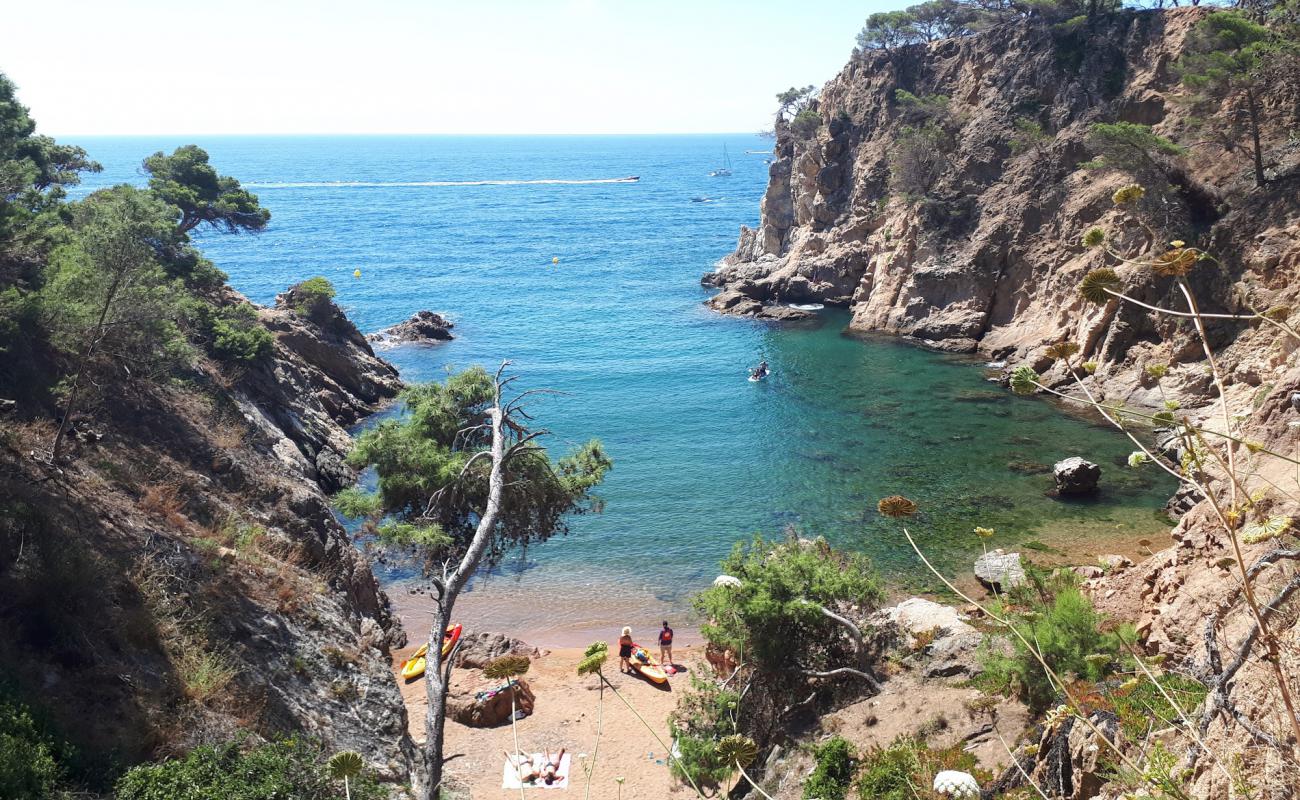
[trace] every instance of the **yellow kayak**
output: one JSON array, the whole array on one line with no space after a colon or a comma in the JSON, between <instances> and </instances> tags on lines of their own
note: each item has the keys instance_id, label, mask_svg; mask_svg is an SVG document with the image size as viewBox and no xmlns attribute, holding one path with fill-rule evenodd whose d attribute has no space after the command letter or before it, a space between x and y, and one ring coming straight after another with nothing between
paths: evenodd
<instances>
[{"instance_id":1,"label":"yellow kayak","mask_svg":"<svg viewBox=\"0 0 1300 800\"><path fill-rule=\"evenodd\" d=\"M427 660L428 644L426 643L416 650L414 654L402 664L401 673L405 680L413 680L423 675L427 666ZM445 632L441 652L442 657L446 658L462 634L462 626L457 624L448 627Z\"/></svg>"},{"instance_id":2,"label":"yellow kayak","mask_svg":"<svg viewBox=\"0 0 1300 800\"><path fill-rule=\"evenodd\" d=\"M668 680L668 675L659 664L655 661L646 648L634 644L634 649L628 664L641 675L652 682L662 684Z\"/></svg>"},{"instance_id":3,"label":"yellow kayak","mask_svg":"<svg viewBox=\"0 0 1300 800\"><path fill-rule=\"evenodd\" d=\"M411 680L419 677L424 674L426 667L428 646L427 643L417 649L410 659L404 662L401 669L401 673L404 679Z\"/></svg>"}]
</instances>

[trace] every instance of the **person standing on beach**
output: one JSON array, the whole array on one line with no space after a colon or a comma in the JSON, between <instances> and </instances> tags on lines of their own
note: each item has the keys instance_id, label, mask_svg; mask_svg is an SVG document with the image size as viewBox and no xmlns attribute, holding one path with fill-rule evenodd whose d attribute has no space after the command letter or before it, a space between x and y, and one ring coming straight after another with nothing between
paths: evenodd
<instances>
[{"instance_id":1,"label":"person standing on beach","mask_svg":"<svg viewBox=\"0 0 1300 800\"><path fill-rule=\"evenodd\" d=\"M666 666L673 666L672 655L673 631L669 625L668 620L663 620L663 629L659 632L660 664Z\"/></svg>"},{"instance_id":2,"label":"person standing on beach","mask_svg":"<svg viewBox=\"0 0 1300 800\"><path fill-rule=\"evenodd\" d=\"M630 627L625 626L619 639L619 645L620 667L621 671L631 675L632 671L629 660L632 654L633 647L634 643L632 637Z\"/></svg>"}]
</instances>

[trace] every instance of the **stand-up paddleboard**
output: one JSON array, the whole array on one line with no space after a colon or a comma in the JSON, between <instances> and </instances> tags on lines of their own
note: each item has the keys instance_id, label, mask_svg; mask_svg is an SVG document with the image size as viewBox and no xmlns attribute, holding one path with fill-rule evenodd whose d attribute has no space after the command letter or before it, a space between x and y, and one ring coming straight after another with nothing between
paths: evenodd
<instances>
[{"instance_id":1,"label":"stand-up paddleboard","mask_svg":"<svg viewBox=\"0 0 1300 800\"><path fill-rule=\"evenodd\" d=\"M427 660L428 644L426 643L417 649L413 655L402 664L401 673L404 679L411 681L423 675L427 667ZM457 624L448 627L444 633L441 655L445 659L461 636L463 629L461 625Z\"/></svg>"},{"instance_id":2,"label":"stand-up paddleboard","mask_svg":"<svg viewBox=\"0 0 1300 800\"><path fill-rule=\"evenodd\" d=\"M652 682L661 684L667 682L668 674L653 658L647 649L634 643L632 655L629 659L630 666L643 677Z\"/></svg>"}]
</instances>

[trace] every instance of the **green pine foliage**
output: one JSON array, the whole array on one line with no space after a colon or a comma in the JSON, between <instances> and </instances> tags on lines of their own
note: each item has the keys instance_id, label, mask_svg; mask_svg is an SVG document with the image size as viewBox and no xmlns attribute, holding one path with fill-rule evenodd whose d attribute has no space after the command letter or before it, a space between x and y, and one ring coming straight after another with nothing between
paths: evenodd
<instances>
[{"instance_id":1,"label":"green pine foliage","mask_svg":"<svg viewBox=\"0 0 1300 800\"><path fill-rule=\"evenodd\" d=\"M262 231L269 222L270 212L260 206L257 196L246 191L235 178L221 175L210 165L208 153L194 144L177 148L170 156L159 151L145 159L142 167L150 176L150 188L157 196L180 211L179 231L186 233L203 224L232 233Z\"/></svg>"},{"instance_id":2,"label":"green pine foliage","mask_svg":"<svg viewBox=\"0 0 1300 800\"><path fill-rule=\"evenodd\" d=\"M1096 123L1090 126L1087 141L1089 146L1098 158L1086 166L1117 169L1141 178L1164 177L1169 159L1180 158L1186 154L1186 149L1167 138L1153 132L1150 126L1126 122Z\"/></svg>"},{"instance_id":3,"label":"green pine foliage","mask_svg":"<svg viewBox=\"0 0 1300 800\"><path fill-rule=\"evenodd\" d=\"M884 598L884 591L869 559L861 554L832 550L824 540L769 541L758 535L749 543L738 542L722 566L725 573L741 580L741 586L714 586L697 595L693 604L707 621L701 630L707 639L741 654L741 659L769 672L793 669L797 658L805 668L819 669L832 663L843 627L823 614L819 606L835 606L842 603L871 609Z\"/></svg>"},{"instance_id":4,"label":"green pine foliage","mask_svg":"<svg viewBox=\"0 0 1300 800\"><path fill-rule=\"evenodd\" d=\"M329 280L321 276L317 276L308 279L291 288L296 310L305 315L311 316L317 313L337 296L335 288Z\"/></svg>"},{"instance_id":5,"label":"green pine foliage","mask_svg":"<svg viewBox=\"0 0 1300 800\"><path fill-rule=\"evenodd\" d=\"M451 554L470 540L487 499L489 462L481 458L470 464L471 459L488 445L491 431L483 423L494 393L494 378L478 366L452 375L442 382L410 386L401 396L407 412L402 418L387 419L359 436L348 458L355 468L375 467L379 487L372 500L363 491L344 494L347 510L377 520L386 514L392 519L378 531L391 534L395 545L416 550L422 557ZM602 503L594 491L613 464L595 439L554 461L541 446L526 448L509 461L500 517L489 558L497 558L512 545L540 541L567 530L567 516L599 511ZM435 495L454 483L457 489L439 495L442 502L430 504Z\"/></svg>"},{"instance_id":6,"label":"green pine foliage","mask_svg":"<svg viewBox=\"0 0 1300 800\"><path fill-rule=\"evenodd\" d=\"M1009 654L986 645L980 655L983 672L978 681L987 690L1017 695L1036 711L1044 710L1059 700L1059 691L1023 639L1033 644L1045 662L1064 680L1084 680L1095 683L1114 673L1128 659L1124 643L1136 640L1132 626L1122 625L1107 630L1107 620L1096 611L1086 596L1078 589L1075 579L1063 573L1049 578L1030 570L1031 585L1007 595L997 606L1012 622L1021 635L1009 637L1013 651Z\"/></svg>"},{"instance_id":7,"label":"green pine foliage","mask_svg":"<svg viewBox=\"0 0 1300 800\"><path fill-rule=\"evenodd\" d=\"M723 739L738 731L738 709L740 697L738 692L720 687L716 681L699 679L692 674L690 691L684 693L669 719L669 731L680 752L679 758L672 761L670 767L674 777L687 782L687 776L703 789L717 789L735 773L735 765L729 762L720 748Z\"/></svg>"},{"instance_id":8,"label":"green pine foliage","mask_svg":"<svg viewBox=\"0 0 1300 800\"><path fill-rule=\"evenodd\" d=\"M255 309L248 303L240 303L230 307L223 308L212 317L210 323L210 348L213 355L219 359L246 365L255 363L268 355L273 348L274 338L270 332L259 323Z\"/></svg>"},{"instance_id":9,"label":"green pine foliage","mask_svg":"<svg viewBox=\"0 0 1300 800\"><path fill-rule=\"evenodd\" d=\"M281 742L251 746L244 740L197 748L185 757L133 768L120 779L116 788L116 800L268 800L272 798L292 798L296 800L334 800L342 795L342 785L331 775L328 756L319 744L304 739L290 739ZM374 778L363 774L350 778L351 797L355 800L378 800L388 795Z\"/></svg>"}]
</instances>

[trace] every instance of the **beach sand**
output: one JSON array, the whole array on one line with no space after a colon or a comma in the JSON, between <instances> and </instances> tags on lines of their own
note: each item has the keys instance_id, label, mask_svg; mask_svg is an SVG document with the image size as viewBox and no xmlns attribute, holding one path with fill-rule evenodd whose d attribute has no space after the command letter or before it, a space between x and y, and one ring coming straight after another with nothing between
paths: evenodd
<instances>
[{"instance_id":1,"label":"beach sand","mask_svg":"<svg viewBox=\"0 0 1300 800\"><path fill-rule=\"evenodd\" d=\"M616 778L623 777L622 796L685 797L692 795L669 776L666 752L623 702L607 688L604 692L602 736L596 753L599 679L575 673L584 648L568 647L544 651L532 664L526 679L536 697L534 713L517 722L520 749L526 752L556 752L563 746L573 757L567 790L525 789L527 795L575 797L586 790L585 767L597 753L590 797L614 800L620 796ZM493 728L471 728L449 720L446 725L446 771L458 788L468 789L473 799L518 797L520 791L501 788L505 753L515 750L509 723ZM664 741L669 743L667 719L680 693L689 686L689 672L680 672L661 687L638 677L620 673L616 653L612 653L605 670L607 678ZM396 675L408 710L411 736L418 742L425 741L426 689L424 679L405 683ZM690 670L707 669L698 646L677 645L674 649L674 661ZM467 688L472 691L488 687L479 670L458 669L453 672L453 692ZM394 671L415 648L410 647L394 653Z\"/></svg>"}]
</instances>

